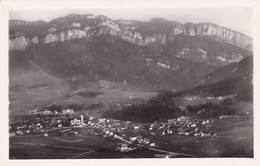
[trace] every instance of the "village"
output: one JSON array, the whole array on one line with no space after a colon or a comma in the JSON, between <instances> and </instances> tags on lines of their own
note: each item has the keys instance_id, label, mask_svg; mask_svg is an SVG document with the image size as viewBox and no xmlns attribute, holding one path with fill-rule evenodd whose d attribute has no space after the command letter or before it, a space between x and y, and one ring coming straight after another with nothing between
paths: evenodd
<instances>
[{"instance_id":1,"label":"village","mask_svg":"<svg viewBox=\"0 0 260 166\"><path fill-rule=\"evenodd\" d=\"M142 123L135 123L128 121L124 121L112 119L100 118L89 115L87 113L81 114L75 114L73 109L68 108L60 112L52 112L48 110L44 110L40 112L30 112L30 118L11 120L9 125L10 137L17 136L19 137L28 135L33 136L57 137L58 136L70 136L81 135L81 133L86 131L89 133L110 139L117 140L119 145L114 150L121 152L129 152L144 148L149 148L159 146L161 142L154 142L153 139L155 137L169 135L180 135L196 137L213 137L217 134L210 130L210 128L214 120L207 120L193 119L187 116L182 116L174 119L170 119L166 122Z\"/></svg>"}]
</instances>

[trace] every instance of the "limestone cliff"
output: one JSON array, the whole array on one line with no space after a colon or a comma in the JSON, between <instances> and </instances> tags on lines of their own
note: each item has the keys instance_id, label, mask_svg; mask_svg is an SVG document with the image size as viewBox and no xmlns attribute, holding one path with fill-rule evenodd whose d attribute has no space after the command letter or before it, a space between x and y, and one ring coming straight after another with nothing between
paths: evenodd
<instances>
[{"instance_id":1,"label":"limestone cliff","mask_svg":"<svg viewBox=\"0 0 260 166\"><path fill-rule=\"evenodd\" d=\"M100 17L97 21L90 26L82 27L80 20L76 20L79 22L72 22L70 26L68 25L70 29L65 31L61 31L65 27L52 27L48 29L44 36L40 39L36 36L37 37L30 40L26 37L28 35L19 36L15 38L10 40L10 50L23 50L33 42L34 44L43 43L61 42L74 39L86 37L90 37L92 35L97 35L108 34L120 37L125 40L138 44L147 45L153 43L165 44L170 41L174 40L176 35L195 36L208 36L220 41L222 41L244 48L251 49L252 45L252 39L245 35L241 33L216 25L207 23L195 24L174 24L167 30L158 33L154 27L150 23L150 27L146 28L146 29L141 27L149 22L139 22L138 25L130 21L115 21L110 19L106 17ZM23 21L19 20L10 21L10 26L23 26L30 25L30 22ZM90 19L97 19L93 17ZM150 33L146 34L148 30ZM71 15L70 18L74 18ZM57 32L59 28L59 34ZM82 17L88 19L87 17ZM143 24L139 27L137 26Z\"/></svg>"},{"instance_id":2,"label":"limestone cliff","mask_svg":"<svg viewBox=\"0 0 260 166\"><path fill-rule=\"evenodd\" d=\"M185 24L181 24L177 22L169 21L161 19L153 19L147 22L123 20L113 20L104 16L82 15L69 15L69 16L56 19L49 22L29 22L18 20L10 20L10 25L9 50L24 51L28 46L38 44L45 44L68 41L83 38L89 38L102 35L110 35L118 37L133 44L144 45L152 47L160 48L175 41L177 37L208 37L222 43L226 43L248 50L252 50L252 39L244 34L210 23L203 23L195 24L189 23ZM218 57L214 58L220 62L232 62L236 59L240 59L244 57L239 58L240 55L236 54L237 55L222 55ZM200 61L208 57L205 53L201 53ZM179 54L180 57L183 54Z\"/></svg>"},{"instance_id":3,"label":"limestone cliff","mask_svg":"<svg viewBox=\"0 0 260 166\"><path fill-rule=\"evenodd\" d=\"M15 37L15 38L10 40L9 43L9 50L20 51L24 51L26 48L30 43L29 39L24 36L18 36L20 37Z\"/></svg>"}]
</instances>

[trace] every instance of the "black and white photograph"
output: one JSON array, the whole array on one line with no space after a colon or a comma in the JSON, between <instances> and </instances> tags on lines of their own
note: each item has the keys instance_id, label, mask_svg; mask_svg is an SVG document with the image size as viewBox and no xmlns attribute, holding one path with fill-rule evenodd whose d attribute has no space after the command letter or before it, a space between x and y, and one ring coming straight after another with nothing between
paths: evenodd
<instances>
[{"instance_id":1,"label":"black and white photograph","mask_svg":"<svg viewBox=\"0 0 260 166\"><path fill-rule=\"evenodd\" d=\"M187 8L104 8L100 7L90 8L82 6L78 9L65 8L59 9L13 9L8 12L8 104L8 152L9 160L54 159L135 159L196 158L254 158L254 77L254 63L253 9L249 7Z\"/></svg>"}]
</instances>

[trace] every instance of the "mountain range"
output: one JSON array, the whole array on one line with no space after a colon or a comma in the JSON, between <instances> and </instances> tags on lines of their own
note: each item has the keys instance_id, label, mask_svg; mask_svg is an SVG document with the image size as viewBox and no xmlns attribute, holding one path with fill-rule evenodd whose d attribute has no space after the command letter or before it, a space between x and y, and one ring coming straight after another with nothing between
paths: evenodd
<instances>
[{"instance_id":1,"label":"mountain range","mask_svg":"<svg viewBox=\"0 0 260 166\"><path fill-rule=\"evenodd\" d=\"M126 86L137 88L160 89L170 89L179 90L206 83L202 80L211 75L214 79L207 79L207 83L213 83L217 82L221 79L225 80L230 76L225 72L229 65L234 66L243 59L247 57L252 57L252 39L246 35L224 27L210 23L200 23L196 24L190 23L182 24L175 21L170 21L160 18L155 18L149 21L125 20L114 20L104 16L95 16L90 14L82 15L71 14L65 17L61 17L48 22L40 21L34 22L30 22L19 20L9 20L9 50L10 72L10 78L29 71L36 66L38 70L52 77L63 80L74 86L80 86L87 82L97 82L100 80L106 80L116 82ZM239 72L250 71L250 67L243 69L237 68L235 73ZM220 70L223 74L214 75L214 70ZM10 79L10 86L18 84Z\"/></svg>"}]
</instances>

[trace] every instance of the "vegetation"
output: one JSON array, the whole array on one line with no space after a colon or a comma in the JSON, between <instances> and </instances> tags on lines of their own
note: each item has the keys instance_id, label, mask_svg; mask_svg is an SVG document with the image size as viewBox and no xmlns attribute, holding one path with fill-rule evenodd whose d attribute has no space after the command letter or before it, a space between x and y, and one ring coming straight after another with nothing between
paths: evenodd
<instances>
[{"instance_id":1,"label":"vegetation","mask_svg":"<svg viewBox=\"0 0 260 166\"><path fill-rule=\"evenodd\" d=\"M151 104L154 103L168 105L170 105L172 103L172 99L174 95L174 93L172 91L168 90L166 91L162 91L156 96L152 98L147 102Z\"/></svg>"},{"instance_id":2,"label":"vegetation","mask_svg":"<svg viewBox=\"0 0 260 166\"><path fill-rule=\"evenodd\" d=\"M194 106L188 105L187 108L189 112L193 115L196 115L200 117L201 118L215 118L224 115L231 115L235 113L235 109L232 106L237 102L230 98L228 98L224 100L219 104L216 104L209 102L205 104L196 105Z\"/></svg>"},{"instance_id":3,"label":"vegetation","mask_svg":"<svg viewBox=\"0 0 260 166\"><path fill-rule=\"evenodd\" d=\"M128 120L136 122L147 122L162 121L166 121L166 120L171 118L175 118L182 115L182 113L178 107L175 107L171 108L167 106L162 104L153 103L150 103L146 104L134 105L123 108L121 111L114 112L109 110L103 114L103 117L110 118L118 119L123 120Z\"/></svg>"},{"instance_id":4,"label":"vegetation","mask_svg":"<svg viewBox=\"0 0 260 166\"><path fill-rule=\"evenodd\" d=\"M246 86L244 87L239 91L237 95L237 99L240 101L252 101L253 99L253 86Z\"/></svg>"},{"instance_id":5,"label":"vegetation","mask_svg":"<svg viewBox=\"0 0 260 166\"><path fill-rule=\"evenodd\" d=\"M168 93L168 96L160 95L148 101L146 104L134 105L126 107L119 111L110 111L112 110L106 111L103 115L103 117L108 118L112 118L120 120L126 120L138 122L146 122L163 121L167 121L167 119L178 118L176 117L187 115L187 113L183 111L177 106L172 102L171 93ZM192 106L188 104L187 109L189 111L188 116L195 116L203 119L214 118L224 115L233 115L236 111L233 106L237 101L237 100L230 98L228 98L217 104L210 102L204 104L194 105Z\"/></svg>"},{"instance_id":6,"label":"vegetation","mask_svg":"<svg viewBox=\"0 0 260 166\"><path fill-rule=\"evenodd\" d=\"M92 104L90 105L85 109L89 110L93 110L98 109L104 107L104 104L102 103L98 103L96 104Z\"/></svg>"}]
</instances>

